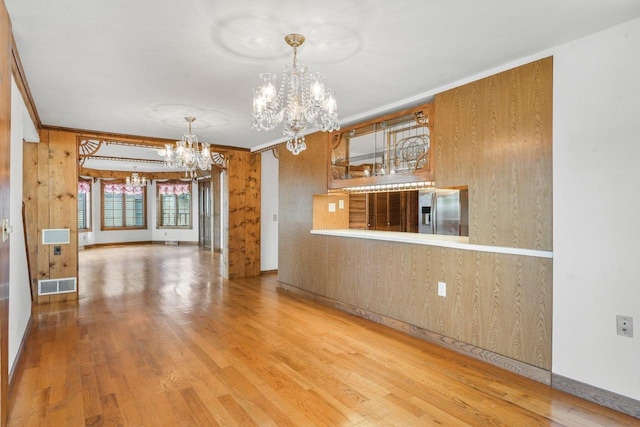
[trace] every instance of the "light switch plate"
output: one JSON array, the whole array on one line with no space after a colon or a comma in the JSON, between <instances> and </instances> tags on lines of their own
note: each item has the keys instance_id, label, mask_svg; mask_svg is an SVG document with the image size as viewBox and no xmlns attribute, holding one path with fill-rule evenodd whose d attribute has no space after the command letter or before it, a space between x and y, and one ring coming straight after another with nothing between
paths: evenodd
<instances>
[{"instance_id":1,"label":"light switch plate","mask_svg":"<svg viewBox=\"0 0 640 427\"><path fill-rule=\"evenodd\" d=\"M445 297L446 297L446 283L444 282L438 282L438 296Z\"/></svg>"},{"instance_id":2,"label":"light switch plate","mask_svg":"<svg viewBox=\"0 0 640 427\"><path fill-rule=\"evenodd\" d=\"M1 226L2 230L2 242L6 241L9 237L9 234L12 230L11 226L9 226L9 221L7 218L3 218Z\"/></svg>"}]
</instances>

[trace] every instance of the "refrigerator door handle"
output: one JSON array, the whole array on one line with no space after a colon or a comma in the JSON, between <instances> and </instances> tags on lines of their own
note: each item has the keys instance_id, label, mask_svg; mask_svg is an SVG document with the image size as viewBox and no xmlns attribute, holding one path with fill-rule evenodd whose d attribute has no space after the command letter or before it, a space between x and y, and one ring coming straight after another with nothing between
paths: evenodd
<instances>
[{"instance_id":1,"label":"refrigerator door handle","mask_svg":"<svg viewBox=\"0 0 640 427\"><path fill-rule=\"evenodd\" d=\"M433 234L437 234L437 225L436 227L437 219L437 200L436 193L435 191L431 193L431 233Z\"/></svg>"}]
</instances>

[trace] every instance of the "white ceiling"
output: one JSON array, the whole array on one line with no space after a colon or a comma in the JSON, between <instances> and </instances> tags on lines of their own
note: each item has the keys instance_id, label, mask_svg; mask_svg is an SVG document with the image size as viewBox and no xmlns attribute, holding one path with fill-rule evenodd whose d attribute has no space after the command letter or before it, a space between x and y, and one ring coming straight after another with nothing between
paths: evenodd
<instances>
[{"instance_id":1,"label":"white ceiling","mask_svg":"<svg viewBox=\"0 0 640 427\"><path fill-rule=\"evenodd\" d=\"M262 133L251 129L251 94L261 72L280 72L283 64L292 62L292 50L284 41L285 34L299 32L308 39L298 52L299 62L327 75L327 86L336 90L342 125L406 104L417 104L437 88L640 16L639 0L401 0L397 1L361 0L104 0L4 0L10 13L17 47L42 123L46 125L154 137L178 139L186 129L185 116L195 116L194 131L203 142L249 148L282 140L281 129Z\"/></svg>"}]
</instances>

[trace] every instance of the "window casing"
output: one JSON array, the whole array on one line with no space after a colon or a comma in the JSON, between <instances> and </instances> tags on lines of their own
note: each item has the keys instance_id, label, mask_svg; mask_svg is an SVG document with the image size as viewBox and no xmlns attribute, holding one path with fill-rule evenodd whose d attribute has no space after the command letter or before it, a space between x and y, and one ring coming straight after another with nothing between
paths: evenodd
<instances>
[{"instance_id":1,"label":"window casing","mask_svg":"<svg viewBox=\"0 0 640 427\"><path fill-rule=\"evenodd\" d=\"M157 213L157 228L173 228L192 229L192 212L191 183L187 183L178 181L170 181L157 184Z\"/></svg>"},{"instance_id":2,"label":"window casing","mask_svg":"<svg viewBox=\"0 0 640 427\"><path fill-rule=\"evenodd\" d=\"M78 210L77 214L78 222L78 231L83 232L91 231L91 194L92 182L88 180L78 180L78 187L77 203Z\"/></svg>"},{"instance_id":3,"label":"window casing","mask_svg":"<svg viewBox=\"0 0 640 427\"><path fill-rule=\"evenodd\" d=\"M110 182L102 182L102 230L142 229L146 229L146 187L142 187L134 190L127 190L124 183L120 182Z\"/></svg>"}]
</instances>

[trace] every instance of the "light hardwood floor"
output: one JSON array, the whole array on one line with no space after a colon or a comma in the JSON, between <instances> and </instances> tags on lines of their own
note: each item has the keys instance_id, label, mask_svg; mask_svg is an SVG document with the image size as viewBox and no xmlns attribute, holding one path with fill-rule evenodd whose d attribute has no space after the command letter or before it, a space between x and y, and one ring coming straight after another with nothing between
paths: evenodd
<instances>
[{"instance_id":1,"label":"light hardwood floor","mask_svg":"<svg viewBox=\"0 0 640 427\"><path fill-rule=\"evenodd\" d=\"M38 306L34 316L36 324L26 346L23 361L18 367L10 394L10 426L212 426L217 425L366 426L461 425L522 426L551 425L582 426L640 425L640 420L612 411L495 367L468 358L388 328L277 290L277 276L273 273L259 278L228 281L219 277L219 255L190 246L143 245L97 248L80 251L80 301Z\"/></svg>"}]
</instances>

